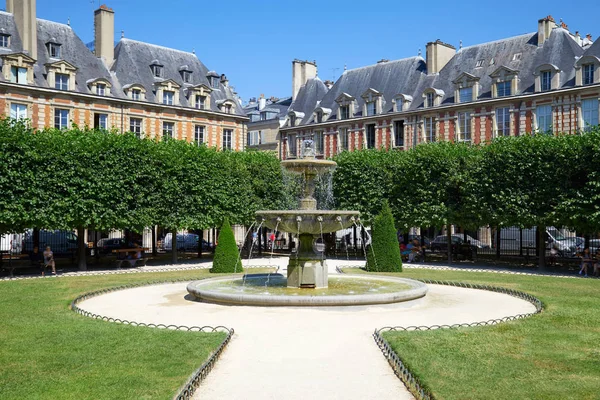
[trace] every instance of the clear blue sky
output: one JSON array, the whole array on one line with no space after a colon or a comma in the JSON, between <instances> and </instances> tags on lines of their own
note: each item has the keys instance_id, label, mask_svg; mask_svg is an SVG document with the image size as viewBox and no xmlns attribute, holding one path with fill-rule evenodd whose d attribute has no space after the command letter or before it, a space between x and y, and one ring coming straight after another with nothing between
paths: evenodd
<instances>
[{"instance_id":1,"label":"clear blue sky","mask_svg":"<svg viewBox=\"0 0 600 400\"><path fill-rule=\"evenodd\" d=\"M458 47L460 39L467 46L530 32L537 31L537 20L550 14L558 21L561 17L573 32L592 33L594 41L600 34L600 0L591 0L575 3L557 0L506 2L492 6L490 1L379 1L327 0L279 1L243 0L213 1L176 0L172 1L140 0L101 0L115 10L115 39L119 39L121 30L125 30L125 37L187 51L195 50L199 58L210 69L225 73L244 101L260 95L283 97L291 93L291 62L294 58L316 60L321 80L338 78L346 64L349 69L372 64L383 58L396 59L417 55L419 48L424 52L426 43L438 39ZM38 17L64 23L70 18L72 27L85 43L93 41L93 10L99 7L99 0L37 0Z\"/></svg>"}]
</instances>

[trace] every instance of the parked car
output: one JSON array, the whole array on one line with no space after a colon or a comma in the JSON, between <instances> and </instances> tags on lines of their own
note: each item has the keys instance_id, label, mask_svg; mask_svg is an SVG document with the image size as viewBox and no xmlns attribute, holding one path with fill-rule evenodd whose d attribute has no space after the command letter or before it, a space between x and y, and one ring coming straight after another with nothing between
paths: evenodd
<instances>
[{"instance_id":1,"label":"parked car","mask_svg":"<svg viewBox=\"0 0 600 400\"><path fill-rule=\"evenodd\" d=\"M121 238L105 238L101 239L97 242L97 247L99 252L104 254L108 254L112 252L112 250L130 247L132 246L127 246L125 239Z\"/></svg>"},{"instance_id":2,"label":"parked car","mask_svg":"<svg viewBox=\"0 0 600 400\"><path fill-rule=\"evenodd\" d=\"M466 234L467 241L465 242L463 234L452 234L452 245L459 245L469 243L474 250L489 249L490 246ZM448 240L447 235L439 235L432 241L430 245L432 251L447 251L448 245Z\"/></svg>"},{"instance_id":3,"label":"parked car","mask_svg":"<svg viewBox=\"0 0 600 400\"><path fill-rule=\"evenodd\" d=\"M179 233L177 235L177 249L180 251L198 251L198 244L200 239L198 234L188 233L183 234ZM163 241L163 250L168 251L172 250L172 233L167 233ZM212 244L203 239L202 240L202 251L212 251Z\"/></svg>"},{"instance_id":4,"label":"parked car","mask_svg":"<svg viewBox=\"0 0 600 400\"><path fill-rule=\"evenodd\" d=\"M50 246L54 254L62 254L74 252L77 248L77 236L72 231L58 230L40 230L39 235L39 248L43 250L46 246ZM33 230L31 228L25 232L23 243L23 248L25 252L29 252L33 250L33 244L34 240L33 235Z\"/></svg>"}]
</instances>

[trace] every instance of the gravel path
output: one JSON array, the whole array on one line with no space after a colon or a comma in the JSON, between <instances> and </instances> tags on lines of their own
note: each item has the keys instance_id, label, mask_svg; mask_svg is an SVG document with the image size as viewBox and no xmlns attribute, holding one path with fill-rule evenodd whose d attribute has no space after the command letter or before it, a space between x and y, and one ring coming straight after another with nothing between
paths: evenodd
<instances>
[{"instance_id":1,"label":"gravel path","mask_svg":"<svg viewBox=\"0 0 600 400\"><path fill-rule=\"evenodd\" d=\"M393 373L371 337L373 330L384 326L448 324L479 321L535 311L533 304L507 295L486 291L429 284L430 291L425 298L405 303L377 306L315 308L253 307L221 306L190 301L186 291L186 282L143 287L110 293L79 303L80 307L94 313L141 322L183 325L222 325L235 328L235 335L213 370L193 398L201 399L411 399L412 397Z\"/></svg>"}]
</instances>

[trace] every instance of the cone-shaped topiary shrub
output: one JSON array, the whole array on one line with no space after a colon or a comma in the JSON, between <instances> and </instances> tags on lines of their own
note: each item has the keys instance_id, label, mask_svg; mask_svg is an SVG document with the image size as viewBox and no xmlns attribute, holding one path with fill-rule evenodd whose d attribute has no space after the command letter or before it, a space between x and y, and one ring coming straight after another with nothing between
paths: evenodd
<instances>
[{"instance_id":1,"label":"cone-shaped topiary shrub","mask_svg":"<svg viewBox=\"0 0 600 400\"><path fill-rule=\"evenodd\" d=\"M367 250L367 267L369 271L390 272L402 272L402 264L394 219L387 201L385 201L380 212L374 219L372 226L372 239L371 244Z\"/></svg>"},{"instance_id":2,"label":"cone-shaped topiary shrub","mask_svg":"<svg viewBox=\"0 0 600 400\"><path fill-rule=\"evenodd\" d=\"M213 266L210 272L215 273L232 273L236 272L238 273L243 272L242 265L239 256L239 252L232 229L227 218L225 218L218 237L218 243L216 248L213 262Z\"/></svg>"}]
</instances>

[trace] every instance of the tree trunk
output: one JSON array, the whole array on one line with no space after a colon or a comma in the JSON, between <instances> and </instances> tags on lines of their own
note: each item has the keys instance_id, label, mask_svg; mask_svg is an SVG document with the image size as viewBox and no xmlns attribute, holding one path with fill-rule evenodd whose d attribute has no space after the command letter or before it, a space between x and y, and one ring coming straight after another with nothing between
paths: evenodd
<instances>
[{"instance_id":1,"label":"tree trunk","mask_svg":"<svg viewBox=\"0 0 600 400\"><path fill-rule=\"evenodd\" d=\"M198 244L198 258L202 258L203 244L203 230L198 230L199 239Z\"/></svg>"},{"instance_id":2,"label":"tree trunk","mask_svg":"<svg viewBox=\"0 0 600 400\"><path fill-rule=\"evenodd\" d=\"M172 255L171 259L171 263L173 264L177 264L178 260L178 251L177 246L178 248L177 239L177 229L175 229L171 231L172 237L172 251L171 255Z\"/></svg>"},{"instance_id":3,"label":"tree trunk","mask_svg":"<svg viewBox=\"0 0 600 400\"><path fill-rule=\"evenodd\" d=\"M545 226L538 226L536 230L537 232L537 242L538 262L538 266L540 270L545 270L546 266L546 231Z\"/></svg>"},{"instance_id":4,"label":"tree trunk","mask_svg":"<svg viewBox=\"0 0 600 400\"><path fill-rule=\"evenodd\" d=\"M78 266L79 270L83 271L87 271L86 255L87 251L86 247L85 234L85 227L77 227L78 251Z\"/></svg>"},{"instance_id":5,"label":"tree trunk","mask_svg":"<svg viewBox=\"0 0 600 400\"><path fill-rule=\"evenodd\" d=\"M448 263L452 263L452 242L451 225L449 224L446 225L447 233L447 259Z\"/></svg>"},{"instance_id":6,"label":"tree trunk","mask_svg":"<svg viewBox=\"0 0 600 400\"><path fill-rule=\"evenodd\" d=\"M496 258L499 259L500 259L501 255L501 227L497 227L496 230Z\"/></svg>"},{"instance_id":7,"label":"tree trunk","mask_svg":"<svg viewBox=\"0 0 600 400\"><path fill-rule=\"evenodd\" d=\"M155 257L157 256L157 249L156 230L156 226L153 226L151 227L152 231L152 256Z\"/></svg>"},{"instance_id":8,"label":"tree trunk","mask_svg":"<svg viewBox=\"0 0 600 400\"><path fill-rule=\"evenodd\" d=\"M33 247L38 247L39 252L42 252L46 249L39 249L40 245L40 229L38 228L34 228L33 231Z\"/></svg>"}]
</instances>

